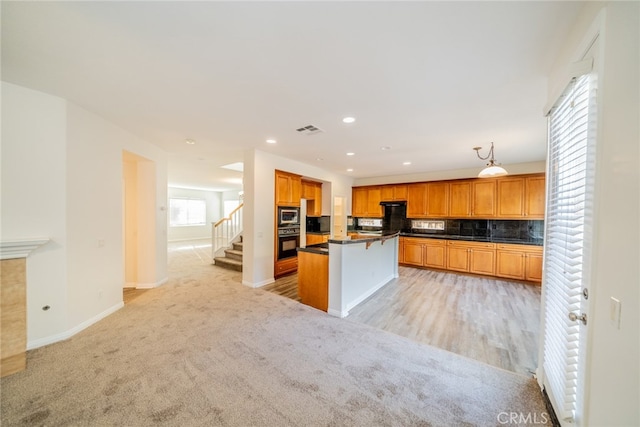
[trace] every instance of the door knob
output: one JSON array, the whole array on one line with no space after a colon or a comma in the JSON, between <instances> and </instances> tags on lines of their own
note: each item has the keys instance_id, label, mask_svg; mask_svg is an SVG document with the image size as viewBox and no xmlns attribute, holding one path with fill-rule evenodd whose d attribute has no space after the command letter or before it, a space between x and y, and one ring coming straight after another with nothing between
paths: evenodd
<instances>
[{"instance_id":1,"label":"door knob","mask_svg":"<svg viewBox=\"0 0 640 427\"><path fill-rule=\"evenodd\" d=\"M573 313L569 313L569 319L572 321L580 321L585 325L587 325L587 317L586 313L581 313L580 315L576 315L578 314L571 312Z\"/></svg>"}]
</instances>

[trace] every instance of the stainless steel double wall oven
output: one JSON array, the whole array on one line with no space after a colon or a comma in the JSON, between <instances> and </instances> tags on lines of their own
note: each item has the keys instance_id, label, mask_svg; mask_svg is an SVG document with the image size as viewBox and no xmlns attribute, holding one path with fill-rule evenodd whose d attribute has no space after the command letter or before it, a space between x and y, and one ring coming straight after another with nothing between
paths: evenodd
<instances>
[{"instance_id":1,"label":"stainless steel double wall oven","mask_svg":"<svg viewBox=\"0 0 640 427\"><path fill-rule=\"evenodd\" d=\"M278 207L278 244L277 259L280 260L297 256L297 247L299 247L300 241L300 209L297 207Z\"/></svg>"}]
</instances>

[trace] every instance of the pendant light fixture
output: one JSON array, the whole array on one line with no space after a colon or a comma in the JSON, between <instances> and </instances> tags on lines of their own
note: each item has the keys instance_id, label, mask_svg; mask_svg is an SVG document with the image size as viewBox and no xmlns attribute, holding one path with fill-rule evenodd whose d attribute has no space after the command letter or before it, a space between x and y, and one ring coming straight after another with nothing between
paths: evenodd
<instances>
[{"instance_id":1,"label":"pendant light fixture","mask_svg":"<svg viewBox=\"0 0 640 427\"><path fill-rule=\"evenodd\" d=\"M508 172L498 164L496 164L494 157L494 147L492 141L491 147L487 156L485 157L480 156L479 151L483 147L476 147L472 148L476 151L477 156L482 160L490 159L487 167L482 170L478 175L479 178L487 178L494 177L503 176L508 174Z\"/></svg>"}]
</instances>

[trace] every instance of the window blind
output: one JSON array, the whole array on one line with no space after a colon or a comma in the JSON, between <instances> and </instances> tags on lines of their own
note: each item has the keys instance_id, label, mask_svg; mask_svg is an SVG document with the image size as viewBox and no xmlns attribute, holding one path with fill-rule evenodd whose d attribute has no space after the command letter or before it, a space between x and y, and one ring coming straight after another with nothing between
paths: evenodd
<instances>
[{"instance_id":1,"label":"window blind","mask_svg":"<svg viewBox=\"0 0 640 427\"><path fill-rule=\"evenodd\" d=\"M549 142L548 203L546 220L545 253L543 280L545 288L545 308L544 355L545 387L559 419L571 422L575 418L578 384L580 378L579 365L580 359L582 323L569 320L569 312L580 314L584 310L582 291L587 286L588 276L586 269L591 230L593 182L594 172L593 161L594 149L595 91L590 89L593 77L585 75L575 79L550 113L549 120Z\"/></svg>"}]
</instances>

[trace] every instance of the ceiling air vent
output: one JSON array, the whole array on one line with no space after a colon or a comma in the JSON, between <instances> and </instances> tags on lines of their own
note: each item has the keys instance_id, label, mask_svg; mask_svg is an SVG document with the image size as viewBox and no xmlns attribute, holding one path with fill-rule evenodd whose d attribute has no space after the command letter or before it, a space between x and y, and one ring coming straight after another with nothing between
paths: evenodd
<instances>
[{"instance_id":1,"label":"ceiling air vent","mask_svg":"<svg viewBox=\"0 0 640 427\"><path fill-rule=\"evenodd\" d=\"M313 125L309 125L296 129L299 133L307 135L313 135L318 133L323 132L322 130L317 127Z\"/></svg>"}]
</instances>

